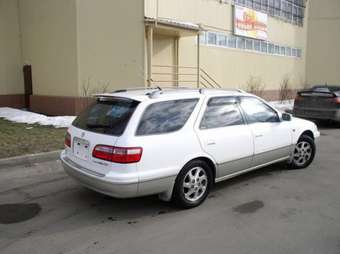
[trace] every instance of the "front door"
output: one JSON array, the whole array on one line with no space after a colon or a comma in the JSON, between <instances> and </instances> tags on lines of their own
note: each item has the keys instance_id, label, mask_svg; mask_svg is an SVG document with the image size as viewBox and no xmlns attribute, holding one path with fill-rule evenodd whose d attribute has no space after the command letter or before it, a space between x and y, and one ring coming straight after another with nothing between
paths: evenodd
<instances>
[{"instance_id":1,"label":"front door","mask_svg":"<svg viewBox=\"0 0 340 254\"><path fill-rule=\"evenodd\" d=\"M241 108L245 113L249 127L250 127L254 137L254 156L252 166L262 165L273 161L282 159L289 156L292 148L292 131L289 122L281 121L276 111L259 99L252 97L241 97Z\"/></svg>"},{"instance_id":2,"label":"front door","mask_svg":"<svg viewBox=\"0 0 340 254\"><path fill-rule=\"evenodd\" d=\"M241 113L239 106L238 99L234 97L211 97L208 101L197 124L196 129L203 150L213 158L217 164L216 174L216 178L222 178L233 173L250 168L254 150L253 137L252 133L248 125L246 125Z\"/></svg>"}]
</instances>

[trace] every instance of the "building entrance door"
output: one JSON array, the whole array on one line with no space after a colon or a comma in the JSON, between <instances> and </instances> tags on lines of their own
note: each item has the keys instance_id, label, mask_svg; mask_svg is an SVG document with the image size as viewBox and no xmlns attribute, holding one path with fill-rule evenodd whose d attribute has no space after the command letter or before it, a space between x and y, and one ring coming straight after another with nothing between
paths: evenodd
<instances>
[{"instance_id":1,"label":"building entrance door","mask_svg":"<svg viewBox=\"0 0 340 254\"><path fill-rule=\"evenodd\" d=\"M153 47L152 64L153 62L152 71L153 83L158 86L176 86L178 83L178 79L177 75L178 71L178 41L176 37L167 35L154 34Z\"/></svg>"}]
</instances>

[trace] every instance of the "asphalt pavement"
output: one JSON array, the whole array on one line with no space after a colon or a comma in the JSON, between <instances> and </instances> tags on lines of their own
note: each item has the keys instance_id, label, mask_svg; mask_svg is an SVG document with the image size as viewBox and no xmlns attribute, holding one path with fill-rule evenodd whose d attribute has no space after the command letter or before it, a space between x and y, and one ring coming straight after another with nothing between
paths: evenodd
<instances>
[{"instance_id":1,"label":"asphalt pavement","mask_svg":"<svg viewBox=\"0 0 340 254\"><path fill-rule=\"evenodd\" d=\"M43 253L130 253L164 254L185 253L244 253L275 254L286 253L335 254L340 253L340 128L329 126L323 126L315 160L309 168L301 170L286 170L284 163L265 168L216 185L203 206L189 210L179 210L167 203L159 201L155 196L135 199L119 200L96 193L81 186L70 178L63 172L60 161L28 162L18 166L11 166L0 169L0 253L36 254Z\"/></svg>"}]
</instances>

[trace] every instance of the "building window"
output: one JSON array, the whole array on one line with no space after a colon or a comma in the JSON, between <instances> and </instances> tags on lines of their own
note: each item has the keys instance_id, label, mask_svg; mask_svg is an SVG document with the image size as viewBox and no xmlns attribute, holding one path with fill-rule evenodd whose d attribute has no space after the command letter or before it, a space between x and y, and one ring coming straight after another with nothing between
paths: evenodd
<instances>
[{"instance_id":1,"label":"building window","mask_svg":"<svg viewBox=\"0 0 340 254\"><path fill-rule=\"evenodd\" d=\"M249 50L253 50L253 40L249 39L246 39L246 49Z\"/></svg>"},{"instance_id":2,"label":"building window","mask_svg":"<svg viewBox=\"0 0 340 254\"><path fill-rule=\"evenodd\" d=\"M216 45L217 39L217 34L213 33L210 33L210 31L207 35L207 43L211 45Z\"/></svg>"},{"instance_id":3,"label":"building window","mask_svg":"<svg viewBox=\"0 0 340 254\"><path fill-rule=\"evenodd\" d=\"M290 56L298 58L302 58L302 50L298 48L294 47L284 46L278 45L271 42L248 38L232 35L227 35L222 33L218 33L211 31L202 33L200 36L200 43L203 45L216 46L224 48L228 48L259 52L263 54L277 55L286 56Z\"/></svg>"},{"instance_id":4,"label":"building window","mask_svg":"<svg viewBox=\"0 0 340 254\"><path fill-rule=\"evenodd\" d=\"M275 54L278 55L280 54L280 46L279 45L275 45Z\"/></svg>"},{"instance_id":5,"label":"building window","mask_svg":"<svg viewBox=\"0 0 340 254\"><path fill-rule=\"evenodd\" d=\"M217 44L220 46L227 46L227 38L226 36L222 34L218 34L217 39Z\"/></svg>"},{"instance_id":6,"label":"building window","mask_svg":"<svg viewBox=\"0 0 340 254\"><path fill-rule=\"evenodd\" d=\"M261 10L261 0L254 0L253 7L253 8L257 10Z\"/></svg>"},{"instance_id":7,"label":"building window","mask_svg":"<svg viewBox=\"0 0 340 254\"><path fill-rule=\"evenodd\" d=\"M281 13L281 0L275 0L274 5L274 15L280 17Z\"/></svg>"},{"instance_id":8,"label":"building window","mask_svg":"<svg viewBox=\"0 0 340 254\"><path fill-rule=\"evenodd\" d=\"M286 53L286 48L285 47L281 47L281 53L280 51L281 55L285 56L286 55L285 51Z\"/></svg>"},{"instance_id":9,"label":"building window","mask_svg":"<svg viewBox=\"0 0 340 254\"><path fill-rule=\"evenodd\" d=\"M297 49L297 57L300 58L302 57L302 50L301 49Z\"/></svg>"},{"instance_id":10,"label":"building window","mask_svg":"<svg viewBox=\"0 0 340 254\"><path fill-rule=\"evenodd\" d=\"M261 41L258 40L254 40L254 50L260 52L261 52Z\"/></svg>"},{"instance_id":11,"label":"building window","mask_svg":"<svg viewBox=\"0 0 340 254\"><path fill-rule=\"evenodd\" d=\"M252 8L253 6L253 0L245 0L246 4L244 4L248 7Z\"/></svg>"},{"instance_id":12,"label":"building window","mask_svg":"<svg viewBox=\"0 0 340 254\"><path fill-rule=\"evenodd\" d=\"M200 44L206 44L207 43L206 38L206 33L203 33L199 35Z\"/></svg>"},{"instance_id":13,"label":"building window","mask_svg":"<svg viewBox=\"0 0 340 254\"><path fill-rule=\"evenodd\" d=\"M238 37L237 40L237 48L241 49L245 49L245 39L241 37Z\"/></svg>"},{"instance_id":14,"label":"building window","mask_svg":"<svg viewBox=\"0 0 340 254\"><path fill-rule=\"evenodd\" d=\"M267 42L263 41L261 43L261 52L265 53L269 52L268 51L267 45L268 46Z\"/></svg>"},{"instance_id":15,"label":"building window","mask_svg":"<svg viewBox=\"0 0 340 254\"><path fill-rule=\"evenodd\" d=\"M231 48L236 48L236 37L232 36L229 36L228 39L228 47Z\"/></svg>"},{"instance_id":16,"label":"building window","mask_svg":"<svg viewBox=\"0 0 340 254\"><path fill-rule=\"evenodd\" d=\"M268 0L261 0L261 10L264 12L268 12Z\"/></svg>"},{"instance_id":17,"label":"building window","mask_svg":"<svg viewBox=\"0 0 340 254\"><path fill-rule=\"evenodd\" d=\"M286 56L292 56L292 49L289 47L287 47L286 50Z\"/></svg>"},{"instance_id":18,"label":"building window","mask_svg":"<svg viewBox=\"0 0 340 254\"><path fill-rule=\"evenodd\" d=\"M216 45L217 41L217 35L218 34L214 33L209 32L208 35L208 44L212 45Z\"/></svg>"},{"instance_id":19,"label":"building window","mask_svg":"<svg viewBox=\"0 0 340 254\"><path fill-rule=\"evenodd\" d=\"M297 57L297 50L298 49L294 48L292 50L292 55L293 57Z\"/></svg>"}]
</instances>

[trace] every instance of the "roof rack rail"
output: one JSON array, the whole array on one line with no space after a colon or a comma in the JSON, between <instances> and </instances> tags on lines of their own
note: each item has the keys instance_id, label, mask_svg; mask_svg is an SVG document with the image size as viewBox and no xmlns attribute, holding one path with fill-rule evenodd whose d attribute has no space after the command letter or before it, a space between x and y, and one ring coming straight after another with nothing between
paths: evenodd
<instances>
[{"instance_id":1,"label":"roof rack rail","mask_svg":"<svg viewBox=\"0 0 340 254\"><path fill-rule=\"evenodd\" d=\"M238 92L243 93L247 93L247 92L241 89L237 89Z\"/></svg>"},{"instance_id":2,"label":"roof rack rail","mask_svg":"<svg viewBox=\"0 0 340 254\"><path fill-rule=\"evenodd\" d=\"M127 88L115 90L110 93L118 93L130 91L148 90L153 90L158 89L158 90L162 88L159 87L130 87L132 88Z\"/></svg>"},{"instance_id":3,"label":"roof rack rail","mask_svg":"<svg viewBox=\"0 0 340 254\"><path fill-rule=\"evenodd\" d=\"M161 89L159 90L155 90L146 94L151 99L157 98L158 97L163 93Z\"/></svg>"}]
</instances>

